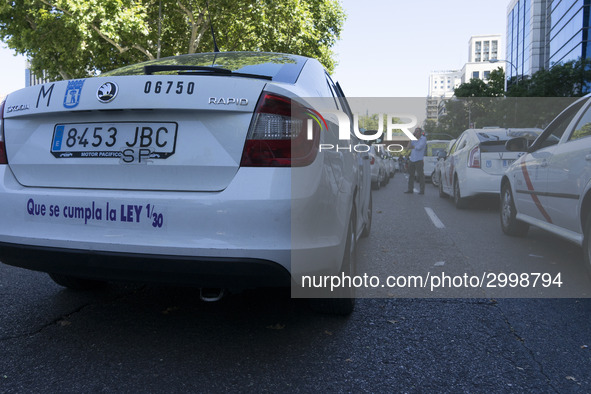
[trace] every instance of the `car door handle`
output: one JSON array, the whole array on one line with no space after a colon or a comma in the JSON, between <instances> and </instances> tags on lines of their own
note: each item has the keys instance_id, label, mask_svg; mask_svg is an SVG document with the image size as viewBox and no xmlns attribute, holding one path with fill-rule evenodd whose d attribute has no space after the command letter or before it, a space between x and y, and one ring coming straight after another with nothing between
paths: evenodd
<instances>
[{"instance_id":1,"label":"car door handle","mask_svg":"<svg viewBox=\"0 0 591 394\"><path fill-rule=\"evenodd\" d=\"M585 156L585 160L590 161L591 161L591 154L589 154Z\"/></svg>"}]
</instances>

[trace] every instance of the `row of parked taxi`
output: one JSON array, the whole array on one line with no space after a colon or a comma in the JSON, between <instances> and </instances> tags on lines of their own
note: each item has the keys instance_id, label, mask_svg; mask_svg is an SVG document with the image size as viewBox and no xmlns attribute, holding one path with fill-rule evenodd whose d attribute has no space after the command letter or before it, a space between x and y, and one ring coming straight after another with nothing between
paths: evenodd
<instances>
[{"instance_id":1,"label":"row of parked taxi","mask_svg":"<svg viewBox=\"0 0 591 394\"><path fill-rule=\"evenodd\" d=\"M465 208L469 199L482 194L500 195L500 221L502 232L512 236L525 236L530 226L535 226L582 246L585 266L591 275L591 137L591 95L580 99L565 109L544 129L510 129L496 128L468 129L455 140L448 142L446 148L438 154L438 160L432 176L433 184L439 188L439 196L444 197L451 196L456 208Z\"/></svg>"},{"instance_id":2,"label":"row of parked taxi","mask_svg":"<svg viewBox=\"0 0 591 394\"><path fill-rule=\"evenodd\" d=\"M371 145L369 153L370 157L371 179L372 189L378 190L389 183L390 178L394 177L396 171L398 166L398 158L394 157L382 144Z\"/></svg>"}]
</instances>

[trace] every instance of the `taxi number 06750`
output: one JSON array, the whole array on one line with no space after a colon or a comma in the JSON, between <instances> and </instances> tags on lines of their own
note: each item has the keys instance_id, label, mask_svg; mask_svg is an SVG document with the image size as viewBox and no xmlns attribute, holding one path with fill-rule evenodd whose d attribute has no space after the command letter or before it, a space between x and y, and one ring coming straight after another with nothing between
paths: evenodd
<instances>
[{"instance_id":1,"label":"taxi number 06750","mask_svg":"<svg viewBox=\"0 0 591 394\"><path fill-rule=\"evenodd\" d=\"M179 95L185 93L191 95L194 93L195 86L195 82L190 82L185 86L184 81L177 81L176 84L172 81L157 81L153 83L152 81L146 81L144 89L144 93L148 94L152 92L158 94L162 93L165 94L169 94L171 91Z\"/></svg>"}]
</instances>

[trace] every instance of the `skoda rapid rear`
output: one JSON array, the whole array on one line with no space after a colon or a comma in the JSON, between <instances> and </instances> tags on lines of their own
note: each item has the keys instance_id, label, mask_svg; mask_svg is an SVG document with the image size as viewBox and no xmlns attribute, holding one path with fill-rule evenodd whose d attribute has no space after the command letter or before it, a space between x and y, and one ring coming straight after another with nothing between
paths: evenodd
<instances>
[{"instance_id":1,"label":"skoda rapid rear","mask_svg":"<svg viewBox=\"0 0 591 394\"><path fill-rule=\"evenodd\" d=\"M307 256L306 274L339 272L369 219L369 164L355 152L336 159L318 149L318 144L338 135L328 117L325 129L315 122L312 133L305 131L307 109L305 97L330 97L339 111L348 108L341 91L316 60L292 55L265 53L217 53L180 56L122 68L95 78L54 82L27 88L10 94L3 105L0 143L0 262L50 273L55 281L70 288L85 288L104 280L154 281L212 287L236 287L289 285L293 279L292 252L296 250Z\"/></svg>"}]
</instances>

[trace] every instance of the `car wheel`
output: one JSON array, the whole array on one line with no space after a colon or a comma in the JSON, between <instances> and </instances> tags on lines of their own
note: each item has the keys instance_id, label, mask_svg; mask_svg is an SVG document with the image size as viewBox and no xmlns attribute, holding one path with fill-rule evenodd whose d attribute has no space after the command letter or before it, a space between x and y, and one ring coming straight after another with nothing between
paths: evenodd
<instances>
[{"instance_id":1,"label":"car wheel","mask_svg":"<svg viewBox=\"0 0 591 394\"><path fill-rule=\"evenodd\" d=\"M370 197L367 215L368 213L368 219L361 234L362 237L367 237L370 235L372 224L373 204L372 199L373 201L372 195L370 192Z\"/></svg>"},{"instance_id":2,"label":"car wheel","mask_svg":"<svg viewBox=\"0 0 591 394\"><path fill-rule=\"evenodd\" d=\"M443 187L443 183L442 179L439 183L439 197L442 198L446 198L448 197L446 193L444 192Z\"/></svg>"},{"instance_id":3,"label":"car wheel","mask_svg":"<svg viewBox=\"0 0 591 394\"><path fill-rule=\"evenodd\" d=\"M501 226L503 233L512 236L525 236L529 229L529 225L526 223L516 219L516 210L510 185L508 182L504 182L501 189L500 210L500 214Z\"/></svg>"},{"instance_id":4,"label":"car wheel","mask_svg":"<svg viewBox=\"0 0 591 394\"><path fill-rule=\"evenodd\" d=\"M338 287L332 294L332 298L326 298L310 299L310 305L312 309L318 312L335 315L347 316L353 312L355 303L355 287ZM354 208L352 212L347 232L347 239L341 269L342 275L353 277L355 274L357 248L356 247L356 238L354 230L355 228Z\"/></svg>"},{"instance_id":5,"label":"car wheel","mask_svg":"<svg viewBox=\"0 0 591 394\"><path fill-rule=\"evenodd\" d=\"M81 291L87 291L100 289L106 285L106 282L101 281L82 278L77 277L68 275L49 273L50 278L56 283L61 286L65 287L72 290Z\"/></svg>"},{"instance_id":6,"label":"car wheel","mask_svg":"<svg viewBox=\"0 0 591 394\"><path fill-rule=\"evenodd\" d=\"M461 198L461 193L458 178L457 180L457 176L454 181L454 184L453 195L455 207L458 209L462 209L466 208L467 204L466 199L462 197Z\"/></svg>"},{"instance_id":7,"label":"car wheel","mask_svg":"<svg viewBox=\"0 0 591 394\"><path fill-rule=\"evenodd\" d=\"M591 214L588 214L585 222L584 233L583 251L584 253L583 260L587 271L590 278L591 278Z\"/></svg>"},{"instance_id":8,"label":"car wheel","mask_svg":"<svg viewBox=\"0 0 591 394\"><path fill-rule=\"evenodd\" d=\"M438 179L435 171L433 171L433 173L431 175L431 182L436 188L439 184L439 180Z\"/></svg>"}]
</instances>

